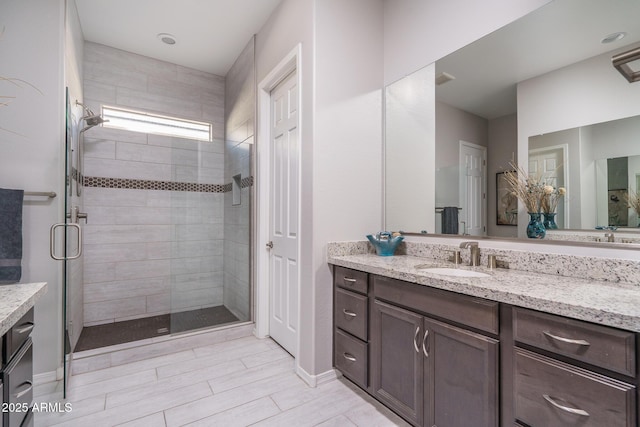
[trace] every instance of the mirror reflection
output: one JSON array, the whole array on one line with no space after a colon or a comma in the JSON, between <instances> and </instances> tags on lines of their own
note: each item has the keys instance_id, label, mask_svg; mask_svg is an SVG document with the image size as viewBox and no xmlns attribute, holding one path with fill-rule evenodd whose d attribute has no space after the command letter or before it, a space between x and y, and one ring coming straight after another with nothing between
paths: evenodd
<instances>
[{"instance_id":1,"label":"mirror reflection","mask_svg":"<svg viewBox=\"0 0 640 427\"><path fill-rule=\"evenodd\" d=\"M558 202L556 222L559 228L593 230L597 227L613 225L624 227L624 213L609 213L608 191L627 189L627 194L637 189L634 166L629 166L626 187L613 189L606 174L619 168L606 159L626 158L631 164L640 152L630 141L625 150L622 135L629 141L640 136L638 120L628 117L640 115L640 84L629 84L610 63L612 55L640 45L640 23L633 16L640 16L640 3L617 0L606 2L595 0L557 0L386 88L385 225L387 229L415 232L480 235L503 237L525 237L526 215L500 183L502 174L512 162L531 172L537 170L553 173L553 185L566 187L567 195ZM637 226L638 216L633 209L627 209L626 227ZM627 34L609 44L600 41L617 31ZM421 87L420 94L407 92L410 85ZM617 206L624 203L622 193L610 195L621 201ZM428 161L433 161L434 173L429 176ZM449 227L456 214L458 227Z\"/></svg>"}]
</instances>

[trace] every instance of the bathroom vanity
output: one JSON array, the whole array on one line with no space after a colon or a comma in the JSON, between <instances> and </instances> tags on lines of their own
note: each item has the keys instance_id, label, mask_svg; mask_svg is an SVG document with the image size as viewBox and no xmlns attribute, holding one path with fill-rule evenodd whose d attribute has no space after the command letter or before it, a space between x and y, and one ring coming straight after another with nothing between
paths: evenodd
<instances>
[{"instance_id":1,"label":"bathroom vanity","mask_svg":"<svg viewBox=\"0 0 640 427\"><path fill-rule=\"evenodd\" d=\"M484 277L471 277L450 271L457 269L446 261L413 256L380 257L365 253L349 255L329 255L329 263L334 265L334 366L346 377L415 426L574 426L636 426L639 403L638 334L640 330L640 297L637 285L541 274L498 268L458 266L457 270L473 272Z\"/></svg>"},{"instance_id":2,"label":"bathroom vanity","mask_svg":"<svg viewBox=\"0 0 640 427\"><path fill-rule=\"evenodd\" d=\"M2 349L0 353L2 362L2 382L0 386L2 401L2 417L0 417L0 427L33 426L33 414L31 407L33 396L33 351L31 333L35 325L34 320L34 305L36 301L46 290L46 283L35 283L0 286L0 332L2 336Z\"/></svg>"}]
</instances>

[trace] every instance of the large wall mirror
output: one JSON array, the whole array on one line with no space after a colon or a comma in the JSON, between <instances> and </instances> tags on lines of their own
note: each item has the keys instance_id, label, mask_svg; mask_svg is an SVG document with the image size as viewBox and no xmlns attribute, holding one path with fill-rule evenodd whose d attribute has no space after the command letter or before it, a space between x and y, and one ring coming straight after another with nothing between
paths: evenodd
<instances>
[{"instance_id":1,"label":"large wall mirror","mask_svg":"<svg viewBox=\"0 0 640 427\"><path fill-rule=\"evenodd\" d=\"M526 211L513 200L505 189L502 173L515 163L527 171L542 167L551 170L557 185L566 187L567 195L560 199L556 221L561 229L595 230L609 225L639 230L636 211L621 208L624 195L638 190L640 149L640 114L640 83L629 83L611 64L611 56L640 46L640 2L624 0L555 0L522 18L388 86L385 91L385 225L388 230L504 237L525 237Z\"/></svg>"}]
</instances>

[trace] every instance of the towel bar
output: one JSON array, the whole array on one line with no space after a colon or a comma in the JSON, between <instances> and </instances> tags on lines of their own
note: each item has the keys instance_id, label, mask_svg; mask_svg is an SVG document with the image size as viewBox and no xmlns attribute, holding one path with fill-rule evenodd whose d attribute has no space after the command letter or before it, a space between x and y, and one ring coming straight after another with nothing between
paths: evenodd
<instances>
[{"instance_id":1,"label":"towel bar","mask_svg":"<svg viewBox=\"0 0 640 427\"><path fill-rule=\"evenodd\" d=\"M54 192L33 192L25 191L24 194L26 196L45 196L50 198L54 198L58 195Z\"/></svg>"}]
</instances>

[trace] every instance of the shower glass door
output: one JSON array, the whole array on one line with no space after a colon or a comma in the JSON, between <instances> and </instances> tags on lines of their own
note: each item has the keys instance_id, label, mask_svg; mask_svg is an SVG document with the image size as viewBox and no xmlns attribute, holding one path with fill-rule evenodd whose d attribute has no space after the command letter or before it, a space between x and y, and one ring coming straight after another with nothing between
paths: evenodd
<instances>
[{"instance_id":1,"label":"shower glass door","mask_svg":"<svg viewBox=\"0 0 640 427\"><path fill-rule=\"evenodd\" d=\"M203 118L212 124L211 141L196 141L174 140L172 160L174 164L175 177L188 191L173 191L172 217L174 229L170 271L170 328L173 333L252 320L252 263L251 238L252 234L253 170L255 115L255 38L251 38L225 77L224 82L211 77L206 86L213 96L205 102L225 107L219 110L205 108ZM224 92L223 100L216 93Z\"/></svg>"},{"instance_id":2,"label":"shower glass door","mask_svg":"<svg viewBox=\"0 0 640 427\"><path fill-rule=\"evenodd\" d=\"M78 221L81 200L78 196L76 190L79 185L77 181L78 174L75 168L74 158L78 148L77 128L78 121L71 106L68 88L66 94L66 124L64 175L65 175L64 208L65 216L64 220L63 249L62 259L63 263L63 334L62 338L63 360L63 392L66 398L68 382L71 373L71 364L74 348L82 328L82 282L81 231Z\"/></svg>"},{"instance_id":3,"label":"shower glass door","mask_svg":"<svg viewBox=\"0 0 640 427\"><path fill-rule=\"evenodd\" d=\"M178 333L250 320L250 224L252 188L251 183L251 154L252 144L244 143L226 150L224 141L191 142L194 151L181 150L199 160L191 172L198 185L184 184L188 191L172 191L171 212L174 235L171 249L170 270L170 333Z\"/></svg>"}]
</instances>

